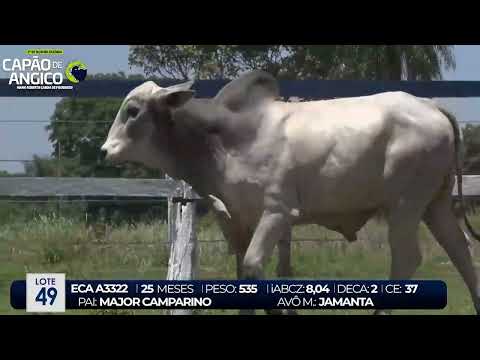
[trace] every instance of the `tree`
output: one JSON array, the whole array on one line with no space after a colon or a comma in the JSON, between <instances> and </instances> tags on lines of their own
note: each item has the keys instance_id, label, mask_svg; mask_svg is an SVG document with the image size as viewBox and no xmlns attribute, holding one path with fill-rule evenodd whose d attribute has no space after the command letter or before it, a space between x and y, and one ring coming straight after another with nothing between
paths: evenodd
<instances>
[{"instance_id":1,"label":"tree","mask_svg":"<svg viewBox=\"0 0 480 360\"><path fill-rule=\"evenodd\" d=\"M383 80L402 80L402 74L404 78L411 80L430 80L442 78L442 68L449 69L453 69L456 67L452 46L442 45L395 45L393 46L380 46L374 50L374 57L376 62L374 72Z\"/></svg>"},{"instance_id":2,"label":"tree","mask_svg":"<svg viewBox=\"0 0 480 360\"><path fill-rule=\"evenodd\" d=\"M291 79L304 79L308 78L325 79L353 79L400 80L406 78L413 80L424 80L441 79L442 68L448 69L455 68L455 63L452 46L442 45L145 45L130 46L129 57L130 65L140 66L147 75L156 75L183 80L191 78L201 79L232 78L245 71L256 69L266 70L278 78Z\"/></svg>"},{"instance_id":3,"label":"tree","mask_svg":"<svg viewBox=\"0 0 480 360\"><path fill-rule=\"evenodd\" d=\"M24 163L25 173L26 176L41 177L51 177L60 176L63 174L68 174L68 176L77 176L76 171L78 169L78 165L76 161L72 161L68 159L59 160L55 158L45 157L41 157L34 154L32 161Z\"/></svg>"},{"instance_id":4,"label":"tree","mask_svg":"<svg viewBox=\"0 0 480 360\"><path fill-rule=\"evenodd\" d=\"M290 56L288 46L278 45L257 46L231 45L148 45L146 46L134 46L130 47L129 61L130 65L136 65L141 67L147 76L158 74L161 77L177 79L188 79L193 76L200 79L209 79L233 77L243 70L260 67L271 71L277 74L273 66Z\"/></svg>"}]
</instances>

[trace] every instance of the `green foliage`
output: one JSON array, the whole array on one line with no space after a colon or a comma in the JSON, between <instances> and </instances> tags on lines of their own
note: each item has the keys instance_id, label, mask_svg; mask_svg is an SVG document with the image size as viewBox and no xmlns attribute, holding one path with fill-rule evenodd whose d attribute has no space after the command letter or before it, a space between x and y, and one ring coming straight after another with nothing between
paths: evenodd
<instances>
[{"instance_id":1,"label":"green foliage","mask_svg":"<svg viewBox=\"0 0 480 360\"><path fill-rule=\"evenodd\" d=\"M263 69L280 78L301 79L311 78L324 79L366 79L399 80L405 77L412 80L422 80L441 79L442 66L447 69L455 68L455 62L451 46L443 45L144 45L130 46L129 63L141 67L147 75L157 74L164 77L183 79L195 78L200 79L233 78L245 71L256 69Z\"/></svg>"},{"instance_id":2,"label":"green foliage","mask_svg":"<svg viewBox=\"0 0 480 360\"><path fill-rule=\"evenodd\" d=\"M53 200L43 203L30 203L26 202L22 203L14 203L4 200L0 201L0 226L2 226L14 223L21 223L30 221L35 218L39 218L43 217L50 218L57 216L59 212L65 217L77 221L81 221L85 219L85 212L87 208L87 204L82 202L72 203L59 203Z\"/></svg>"}]
</instances>

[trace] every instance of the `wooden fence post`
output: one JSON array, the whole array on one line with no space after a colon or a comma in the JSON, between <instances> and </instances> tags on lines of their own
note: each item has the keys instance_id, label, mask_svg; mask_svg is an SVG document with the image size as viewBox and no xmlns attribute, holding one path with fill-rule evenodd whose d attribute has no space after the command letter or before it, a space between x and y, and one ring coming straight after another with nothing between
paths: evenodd
<instances>
[{"instance_id":1,"label":"wooden fence post","mask_svg":"<svg viewBox=\"0 0 480 360\"><path fill-rule=\"evenodd\" d=\"M167 280L190 280L195 278L197 269L198 259L198 251L196 235L196 231L195 202L174 203L170 197L168 200L168 239L170 243L170 255L168 267ZM182 181L180 184L183 188L182 194L184 198L191 198L193 194L192 187ZM169 314L176 315L188 315L192 314L192 310L186 309L180 309L176 310L171 310Z\"/></svg>"}]
</instances>

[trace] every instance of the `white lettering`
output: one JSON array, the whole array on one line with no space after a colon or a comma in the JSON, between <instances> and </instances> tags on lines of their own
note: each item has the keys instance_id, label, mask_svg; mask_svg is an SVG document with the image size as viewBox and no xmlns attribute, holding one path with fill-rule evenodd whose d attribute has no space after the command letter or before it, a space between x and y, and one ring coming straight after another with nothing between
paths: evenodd
<instances>
[{"instance_id":1,"label":"white lettering","mask_svg":"<svg viewBox=\"0 0 480 360\"><path fill-rule=\"evenodd\" d=\"M11 68L7 68L6 64L7 62L11 62L13 60L9 59L3 59L2 66L4 71L11 71Z\"/></svg>"},{"instance_id":2,"label":"white lettering","mask_svg":"<svg viewBox=\"0 0 480 360\"><path fill-rule=\"evenodd\" d=\"M343 307L349 307L353 306L360 307L374 306L373 302L371 298L361 297L356 298L319 298L319 306Z\"/></svg>"},{"instance_id":3,"label":"white lettering","mask_svg":"<svg viewBox=\"0 0 480 360\"><path fill-rule=\"evenodd\" d=\"M26 59L22 59L22 69L29 68L31 66L32 62L33 61L27 58Z\"/></svg>"},{"instance_id":4,"label":"white lettering","mask_svg":"<svg viewBox=\"0 0 480 360\"><path fill-rule=\"evenodd\" d=\"M131 307L140 306L140 298L136 297L130 298L132 297L122 297L118 298L114 297L108 298L102 298L104 297L100 298L100 307L104 306L111 307L109 306L124 307Z\"/></svg>"},{"instance_id":5,"label":"white lettering","mask_svg":"<svg viewBox=\"0 0 480 360\"><path fill-rule=\"evenodd\" d=\"M51 68L51 63L50 59L42 59L41 62L41 69L44 71L49 71Z\"/></svg>"},{"instance_id":6,"label":"white lettering","mask_svg":"<svg viewBox=\"0 0 480 360\"><path fill-rule=\"evenodd\" d=\"M34 71L41 71L41 69L40 64L38 60L38 56L34 56L33 58L31 70Z\"/></svg>"},{"instance_id":7,"label":"white lettering","mask_svg":"<svg viewBox=\"0 0 480 360\"><path fill-rule=\"evenodd\" d=\"M14 71L18 70L21 71L22 69L21 63L19 59L14 59L13 64L13 65L10 71Z\"/></svg>"},{"instance_id":8,"label":"white lettering","mask_svg":"<svg viewBox=\"0 0 480 360\"><path fill-rule=\"evenodd\" d=\"M56 69L60 69L64 66L63 65L62 61L53 61L52 64L52 68Z\"/></svg>"},{"instance_id":9,"label":"white lettering","mask_svg":"<svg viewBox=\"0 0 480 360\"><path fill-rule=\"evenodd\" d=\"M18 77L16 73L12 73L10 76L9 83L10 86L14 81L18 86Z\"/></svg>"}]
</instances>

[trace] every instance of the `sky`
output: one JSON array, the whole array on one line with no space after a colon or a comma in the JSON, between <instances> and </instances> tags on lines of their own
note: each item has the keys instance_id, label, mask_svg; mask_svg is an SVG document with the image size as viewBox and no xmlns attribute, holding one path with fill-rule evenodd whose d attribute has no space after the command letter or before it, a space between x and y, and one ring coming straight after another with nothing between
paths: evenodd
<instances>
[{"instance_id":1,"label":"sky","mask_svg":"<svg viewBox=\"0 0 480 360\"><path fill-rule=\"evenodd\" d=\"M35 120L48 120L53 113L56 104L61 98L0 98L0 159L23 160L31 159L34 154L42 156L51 154L52 147L48 139L48 133L43 129L47 123L37 124L2 123L2 121ZM107 46L99 45L30 45L9 45L0 45L0 59L6 58L23 57L25 49L36 48L59 48L65 50L62 59L65 63L72 60L82 60L87 66L89 74L98 73L109 73L122 71L127 74L140 72L138 68L130 69L128 63L128 46L111 45ZM444 80L480 80L480 46L474 45L463 45L454 47L454 52L457 65L455 71L447 71L443 73ZM480 98L456 99L441 99L442 103L448 107L458 118L467 121L480 121ZM18 162L0 162L0 170L6 170L10 172L23 172L23 164ZM6 74L0 65L0 78L6 78Z\"/></svg>"}]
</instances>

